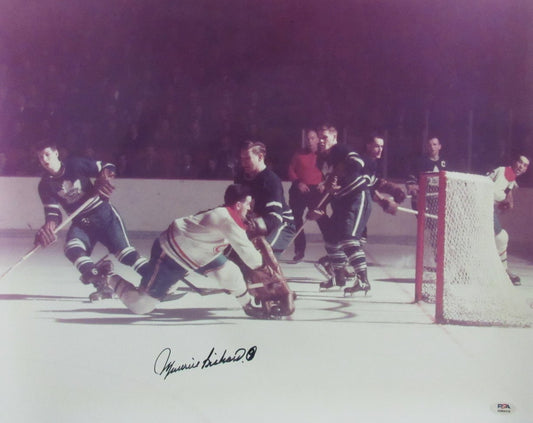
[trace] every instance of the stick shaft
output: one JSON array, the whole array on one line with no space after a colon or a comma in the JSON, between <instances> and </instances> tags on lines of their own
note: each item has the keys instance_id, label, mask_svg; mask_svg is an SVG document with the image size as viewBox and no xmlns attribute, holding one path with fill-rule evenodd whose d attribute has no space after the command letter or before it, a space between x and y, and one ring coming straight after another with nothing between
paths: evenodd
<instances>
[{"instance_id":1,"label":"stick shaft","mask_svg":"<svg viewBox=\"0 0 533 423\"><path fill-rule=\"evenodd\" d=\"M417 211L399 206L398 205L397 210L407 213L417 215L420 213ZM437 216L435 215L426 213L425 216L429 218L436 219L437 219Z\"/></svg>"},{"instance_id":2,"label":"stick shaft","mask_svg":"<svg viewBox=\"0 0 533 423\"><path fill-rule=\"evenodd\" d=\"M73 220L77 216L97 199L97 197L92 197L87 200L77 209L63 220L61 224L57 226L54 230L54 234L56 234ZM2 279L9 273L19 265L31 256L41 248L41 244L37 244L29 251L24 255L15 263L11 266L0 276L0 280Z\"/></svg>"},{"instance_id":3,"label":"stick shaft","mask_svg":"<svg viewBox=\"0 0 533 423\"><path fill-rule=\"evenodd\" d=\"M306 218L300 227L293 236L288 244L283 251L284 252L293 244L295 240L302 231L303 231L304 227L308 221ZM330 194L326 193L321 199L319 203L313 208L315 209L320 209L323 205L328 199Z\"/></svg>"}]
</instances>

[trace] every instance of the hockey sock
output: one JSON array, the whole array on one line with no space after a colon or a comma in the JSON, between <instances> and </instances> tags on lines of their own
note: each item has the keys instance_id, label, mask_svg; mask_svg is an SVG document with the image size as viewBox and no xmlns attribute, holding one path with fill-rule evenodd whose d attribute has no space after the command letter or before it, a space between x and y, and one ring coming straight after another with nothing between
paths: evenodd
<instances>
[{"instance_id":1,"label":"hockey sock","mask_svg":"<svg viewBox=\"0 0 533 423\"><path fill-rule=\"evenodd\" d=\"M92 274L97 275L97 270L95 264L89 255L84 245L81 240L77 239L72 239L66 244L64 249L65 255L75 266L82 275L86 275L88 276Z\"/></svg>"},{"instance_id":2,"label":"hockey sock","mask_svg":"<svg viewBox=\"0 0 533 423\"><path fill-rule=\"evenodd\" d=\"M507 248L509 237L507 231L503 229L495 235L495 241L497 250L501 261L505 269L507 269Z\"/></svg>"},{"instance_id":3,"label":"hockey sock","mask_svg":"<svg viewBox=\"0 0 533 423\"><path fill-rule=\"evenodd\" d=\"M131 267L139 274L142 276L146 276L145 274L148 270L147 263L148 265L148 260L140 255L134 247L130 246L115 254L118 261L121 263Z\"/></svg>"},{"instance_id":4,"label":"hockey sock","mask_svg":"<svg viewBox=\"0 0 533 423\"><path fill-rule=\"evenodd\" d=\"M340 269L345 267L347 263L347 257L345 253L339 244L326 243L326 251L333 270Z\"/></svg>"},{"instance_id":5,"label":"hockey sock","mask_svg":"<svg viewBox=\"0 0 533 423\"><path fill-rule=\"evenodd\" d=\"M348 258L349 263L357 274L364 271L366 272L367 266L365 253L359 241L355 240L346 241L343 245L344 250Z\"/></svg>"}]
</instances>

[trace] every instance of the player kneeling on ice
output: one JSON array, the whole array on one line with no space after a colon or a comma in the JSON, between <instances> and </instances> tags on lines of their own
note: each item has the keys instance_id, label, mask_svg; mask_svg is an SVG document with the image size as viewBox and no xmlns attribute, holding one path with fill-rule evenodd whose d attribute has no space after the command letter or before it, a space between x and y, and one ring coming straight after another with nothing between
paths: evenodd
<instances>
[{"instance_id":1,"label":"player kneeling on ice","mask_svg":"<svg viewBox=\"0 0 533 423\"><path fill-rule=\"evenodd\" d=\"M144 314L153 311L170 291L173 286L181 280L191 271L211 277L236 298L247 315L258 318L269 318L262 307L254 306L253 298L248 291L242 272L236 264L223 254L228 244L248 266L250 274L260 277L270 274L263 264L263 257L248 237L246 231L245 218L251 207L252 198L247 189L241 185L233 184L227 188L224 197L224 205L186 217L177 219L154 241L149 262L149 272L141 278L140 286L136 287L116 274L109 277L109 284L124 304L135 314Z\"/></svg>"}]
</instances>

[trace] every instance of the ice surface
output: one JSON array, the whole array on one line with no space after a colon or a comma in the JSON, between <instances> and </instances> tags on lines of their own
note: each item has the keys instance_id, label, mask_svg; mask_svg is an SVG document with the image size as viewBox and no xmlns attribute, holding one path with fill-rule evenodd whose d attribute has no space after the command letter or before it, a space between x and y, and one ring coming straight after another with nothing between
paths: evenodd
<instances>
[{"instance_id":1,"label":"ice surface","mask_svg":"<svg viewBox=\"0 0 533 423\"><path fill-rule=\"evenodd\" d=\"M533 422L531 395L533 340L532 329L434 325L431 306L414 303L414 246L369 241L367 252L372 289L366 297L360 293L345 299L341 291L319 292L318 284L324 279L311 262L323 254L323 245L311 242L304 262L291 264L292 251L287 252L281 266L298 296L294 316L282 321L260 321L247 318L233 298L223 294L203 296L188 291L180 300L165 303L148 316L134 316L116 299L89 304L87 298L92 289L79 283L77 272L63 255L61 242L30 257L0 282L1 381L0 408L3 422L139 422L156 421L207 422L451 422ZM0 237L0 272L5 270L32 247L30 235ZM533 267L527 261L511 257L512 270L521 275L524 284L516 289L533 302ZM236 361L200 368L212 349L211 362L225 354ZM149 254L152 238L140 237L132 240L142 253ZM194 367L168 374L161 370L168 356L175 366ZM116 270L137 283L136 274L118 264ZM193 280L202 287L218 287L209 280L200 276ZM95 259L105 255L100 246L94 254ZM241 358L241 347L249 355Z\"/></svg>"}]
</instances>

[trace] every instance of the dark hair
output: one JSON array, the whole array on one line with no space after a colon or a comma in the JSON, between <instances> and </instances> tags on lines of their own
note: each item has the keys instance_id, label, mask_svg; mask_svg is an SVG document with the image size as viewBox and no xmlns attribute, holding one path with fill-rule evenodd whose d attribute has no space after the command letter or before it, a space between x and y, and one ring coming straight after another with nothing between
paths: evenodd
<instances>
[{"instance_id":1,"label":"dark hair","mask_svg":"<svg viewBox=\"0 0 533 423\"><path fill-rule=\"evenodd\" d=\"M240 184L233 184L228 186L225 192L224 197L224 206L232 206L238 202L244 200L247 196L251 195L250 191L248 187Z\"/></svg>"},{"instance_id":2,"label":"dark hair","mask_svg":"<svg viewBox=\"0 0 533 423\"><path fill-rule=\"evenodd\" d=\"M366 138L366 145L369 145L373 143L376 138L383 139L384 141L384 136L379 133L380 132L374 131L376 132L372 132L369 137Z\"/></svg>"},{"instance_id":3,"label":"dark hair","mask_svg":"<svg viewBox=\"0 0 533 423\"><path fill-rule=\"evenodd\" d=\"M526 152L520 151L514 153L511 158L513 163L514 162L517 161L521 158L519 157L524 157L529 161L531 161L529 154L524 153Z\"/></svg>"},{"instance_id":4,"label":"dark hair","mask_svg":"<svg viewBox=\"0 0 533 423\"><path fill-rule=\"evenodd\" d=\"M257 141L247 140L241 146L240 150L243 151L251 150L251 152L257 155L262 154L266 157L266 145L261 142Z\"/></svg>"},{"instance_id":5,"label":"dark hair","mask_svg":"<svg viewBox=\"0 0 533 423\"><path fill-rule=\"evenodd\" d=\"M51 148L58 151L58 147L55 142L54 142L47 138L43 138L45 139L41 139L34 144L33 148L36 153L37 153L47 148Z\"/></svg>"}]
</instances>

